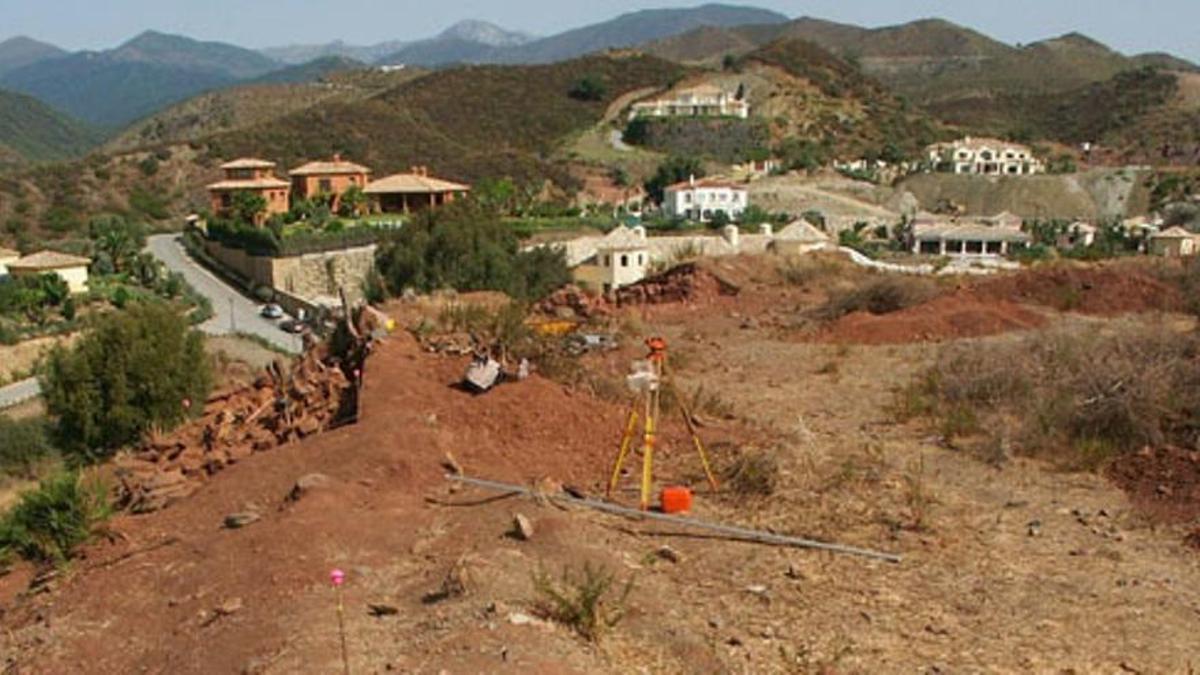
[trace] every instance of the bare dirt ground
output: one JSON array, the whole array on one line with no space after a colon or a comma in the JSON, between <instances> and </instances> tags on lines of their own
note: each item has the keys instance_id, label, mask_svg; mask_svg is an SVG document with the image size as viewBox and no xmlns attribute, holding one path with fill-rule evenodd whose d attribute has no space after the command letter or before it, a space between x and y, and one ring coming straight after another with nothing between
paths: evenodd
<instances>
[{"instance_id":1,"label":"bare dirt ground","mask_svg":"<svg viewBox=\"0 0 1200 675\"><path fill-rule=\"evenodd\" d=\"M252 673L337 672L340 668L335 596L325 579L331 567L346 569L346 631L352 672L813 672L1185 672L1198 665L1196 627L1200 622L1200 555L1183 542L1189 523L1155 524L1102 475L1062 473L1036 461L1007 457L993 465L946 447L921 424L897 425L888 410L893 396L940 348L932 342L877 345L800 341L776 324L783 313L821 301L822 289L779 285L762 261L732 261L720 270L743 287L740 297L628 310L620 320L640 334L663 333L676 356L680 390L709 392L733 418L706 414L703 432L723 469L737 452L757 448L779 459L779 488L769 498L706 492L682 430L669 425L659 479L697 485L696 517L887 550L904 556L898 564L726 541L658 525L448 486L440 462L451 451L469 474L540 486L560 482L597 495L620 434L624 406L536 377L475 398L453 388L464 361L422 352L408 336L392 337L368 362L360 424L253 457L221 473L189 500L152 515L116 519L114 542L97 544L71 569L28 591L32 571L23 567L0 579L0 650L9 673L97 672ZM537 617L533 574L594 562L635 583L625 618L596 645ZM618 353L586 359L589 370L609 376L622 373L641 346L629 340ZM295 500L286 498L298 478L318 471L331 480ZM225 515L251 508L262 518L239 531L221 528ZM516 512L531 518L535 532L528 542L509 535ZM466 594L440 599L446 576L465 581ZM368 603L390 605L395 615L372 617ZM1075 320L1040 306L1046 321ZM675 550L677 562L656 555L664 544Z\"/></svg>"}]
</instances>

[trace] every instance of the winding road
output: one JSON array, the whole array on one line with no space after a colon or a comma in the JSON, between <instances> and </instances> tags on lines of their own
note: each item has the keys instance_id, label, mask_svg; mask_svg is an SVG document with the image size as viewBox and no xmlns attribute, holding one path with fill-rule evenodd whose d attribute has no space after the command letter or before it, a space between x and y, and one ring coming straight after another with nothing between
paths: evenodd
<instances>
[{"instance_id":1,"label":"winding road","mask_svg":"<svg viewBox=\"0 0 1200 675\"><path fill-rule=\"evenodd\" d=\"M244 296L189 257L184 250L177 234L161 234L148 237L146 249L172 271L182 274L190 285L211 301L214 313L212 318L200 325L202 331L210 335L226 335L234 333L243 333L255 335L288 352L298 354L302 350L300 337L281 330L276 322L263 318L258 304ZM37 378L28 378L0 388L0 409L11 407L41 395L41 388Z\"/></svg>"},{"instance_id":2,"label":"winding road","mask_svg":"<svg viewBox=\"0 0 1200 675\"><path fill-rule=\"evenodd\" d=\"M165 265L171 271L180 273L196 291L208 298L212 304L214 316L199 326L202 331L211 335L225 335L235 333L243 333L255 335L288 352L298 354L302 350L300 337L281 330L277 322L263 318L260 314L260 304L246 297L188 256L184 250L178 234L161 234L147 237L147 250Z\"/></svg>"}]
</instances>

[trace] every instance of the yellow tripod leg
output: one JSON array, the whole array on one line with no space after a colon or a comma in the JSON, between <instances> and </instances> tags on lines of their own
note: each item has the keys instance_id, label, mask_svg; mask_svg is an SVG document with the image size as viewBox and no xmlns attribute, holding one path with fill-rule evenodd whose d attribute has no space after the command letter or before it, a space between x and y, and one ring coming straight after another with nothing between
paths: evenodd
<instances>
[{"instance_id":1,"label":"yellow tripod leg","mask_svg":"<svg viewBox=\"0 0 1200 675\"><path fill-rule=\"evenodd\" d=\"M613 468L608 487L607 496L611 497L612 493L616 488L621 470L630 450L631 445L638 419L636 402L630 411L627 423Z\"/></svg>"},{"instance_id":2,"label":"yellow tripod leg","mask_svg":"<svg viewBox=\"0 0 1200 675\"><path fill-rule=\"evenodd\" d=\"M658 392L654 390L647 399L645 429L643 453L644 454L642 484L641 489L641 510L645 511L649 509L652 486L652 475L653 455L655 440L656 413Z\"/></svg>"},{"instance_id":3,"label":"yellow tripod leg","mask_svg":"<svg viewBox=\"0 0 1200 675\"><path fill-rule=\"evenodd\" d=\"M671 386L678 404L679 409L700 458L707 480L714 491L718 489L718 483L712 471L707 451L704 446L695 427L692 417L685 401L672 382Z\"/></svg>"}]
</instances>

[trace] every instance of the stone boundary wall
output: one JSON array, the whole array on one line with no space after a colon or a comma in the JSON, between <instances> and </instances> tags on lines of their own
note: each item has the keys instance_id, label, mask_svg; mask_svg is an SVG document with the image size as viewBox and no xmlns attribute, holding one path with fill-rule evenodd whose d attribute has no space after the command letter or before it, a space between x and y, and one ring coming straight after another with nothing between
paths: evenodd
<instances>
[{"instance_id":1,"label":"stone boundary wall","mask_svg":"<svg viewBox=\"0 0 1200 675\"><path fill-rule=\"evenodd\" d=\"M354 302L362 299L364 281L374 265L377 246L373 244L340 250L277 258L249 255L244 251L223 246L218 242L209 240L204 243L206 251L215 261L256 285L267 286L283 294L306 300L321 298L337 298L339 289L344 290L349 300Z\"/></svg>"}]
</instances>

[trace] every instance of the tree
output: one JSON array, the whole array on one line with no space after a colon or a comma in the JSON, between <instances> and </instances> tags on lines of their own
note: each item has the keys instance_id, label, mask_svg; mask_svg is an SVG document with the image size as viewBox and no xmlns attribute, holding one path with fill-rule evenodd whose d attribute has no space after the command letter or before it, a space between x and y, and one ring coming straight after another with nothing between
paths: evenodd
<instances>
[{"instance_id":1,"label":"tree","mask_svg":"<svg viewBox=\"0 0 1200 675\"><path fill-rule=\"evenodd\" d=\"M132 259L138 254L145 245L146 236L145 229L142 225L130 222L120 216L103 216L92 219L89 224L89 235L97 251L106 255L111 262L113 270L118 273L126 272Z\"/></svg>"},{"instance_id":2,"label":"tree","mask_svg":"<svg viewBox=\"0 0 1200 675\"><path fill-rule=\"evenodd\" d=\"M709 226L714 229L721 229L730 224L730 218L726 211L722 209L717 209L712 214L709 222Z\"/></svg>"},{"instance_id":3,"label":"tree","mask_svg":"<svg viewBox=\"0 0 1200 675\"><path fill-rule=\"evenodd\" d=\"M607 95L607 87L601 78L593 74L588 74L574 84L569 93L572 98L582 101L603 101Z\"/></svg>"},{"instance_id":4,"label":"tree","mask_svg":"<svg viewBox=\"0 0 1200 675\"><path fill-rule=\"evenodd\" d=\"M267 207L266 199L261 194L246 190L239 190L232 194L230 214L237 221L244 224L254 224L258 222L258 218L266 211Z\"/></svg>"},{"instance_id":5,"label":"tree","mask_svg":"<svg viewBox=\"0 0 1200 675\"><path fill-rule=\"evenodd\" d=\"M657 203L662 203L665 188L670 185L687 180L692 177L701 178L705 173L702 162L697 158L692 157L672 156L660 164L654 176L647 180L644 186L651 199Z\"/></svg>"},{"instance_id":6,"label":"tree","mask_svg":"<svg viewBox=\"0 0 1200 675\"><path fill-rule=\"evenodd\" d=\"M52 273L46 273L39 276L37 282L37 287L44 299L44 304L54 307L62 306L70 297L70 292L68 284L59 275Z\"/></svg>"},{"instance_id":7,"label":"tree","mask_svg":"<svg viewBox=\"0 0 1200 675\"><path fill-rule=\"evenodd\" d=\"M58 435L64 449L85 462L105 457L136 440L153 427L168 430L187 420L190 411L200 411L212 384L211 367L200 332L189 329L171 305L161 302L132 303L127 311L104 315L72 348L58 347L50 354L42 380L47 410L56 422Z\"/></svg>"},{"instance_id":8,"label":"tree","mask_svg":"<svg viewBox=\"0 0 1200 675\"><path fill-rule=\"evenodd\" d=\"M462 291L499 290L521 299L539 298L569 281L570 276L561 252L539 250L522 252L512 229L478 203L459 202L425 214L402 229L396 239L380 249L377 264L386 287L396 294L410 288L426 291L447 287Z\"/></svg>"},{"instance_id":9,"label":"tree","mask_svg":"<svg viewBox=\"0 0 1200 675\"><path fill-rule=\"evenodd\" d=\"M339 199L338 212L340 216L349 218L352 217L361 216L365 210L367 199L365 194L359 186L355 185L351 185L342 194Z\"/></svg>"}]
</instances>

